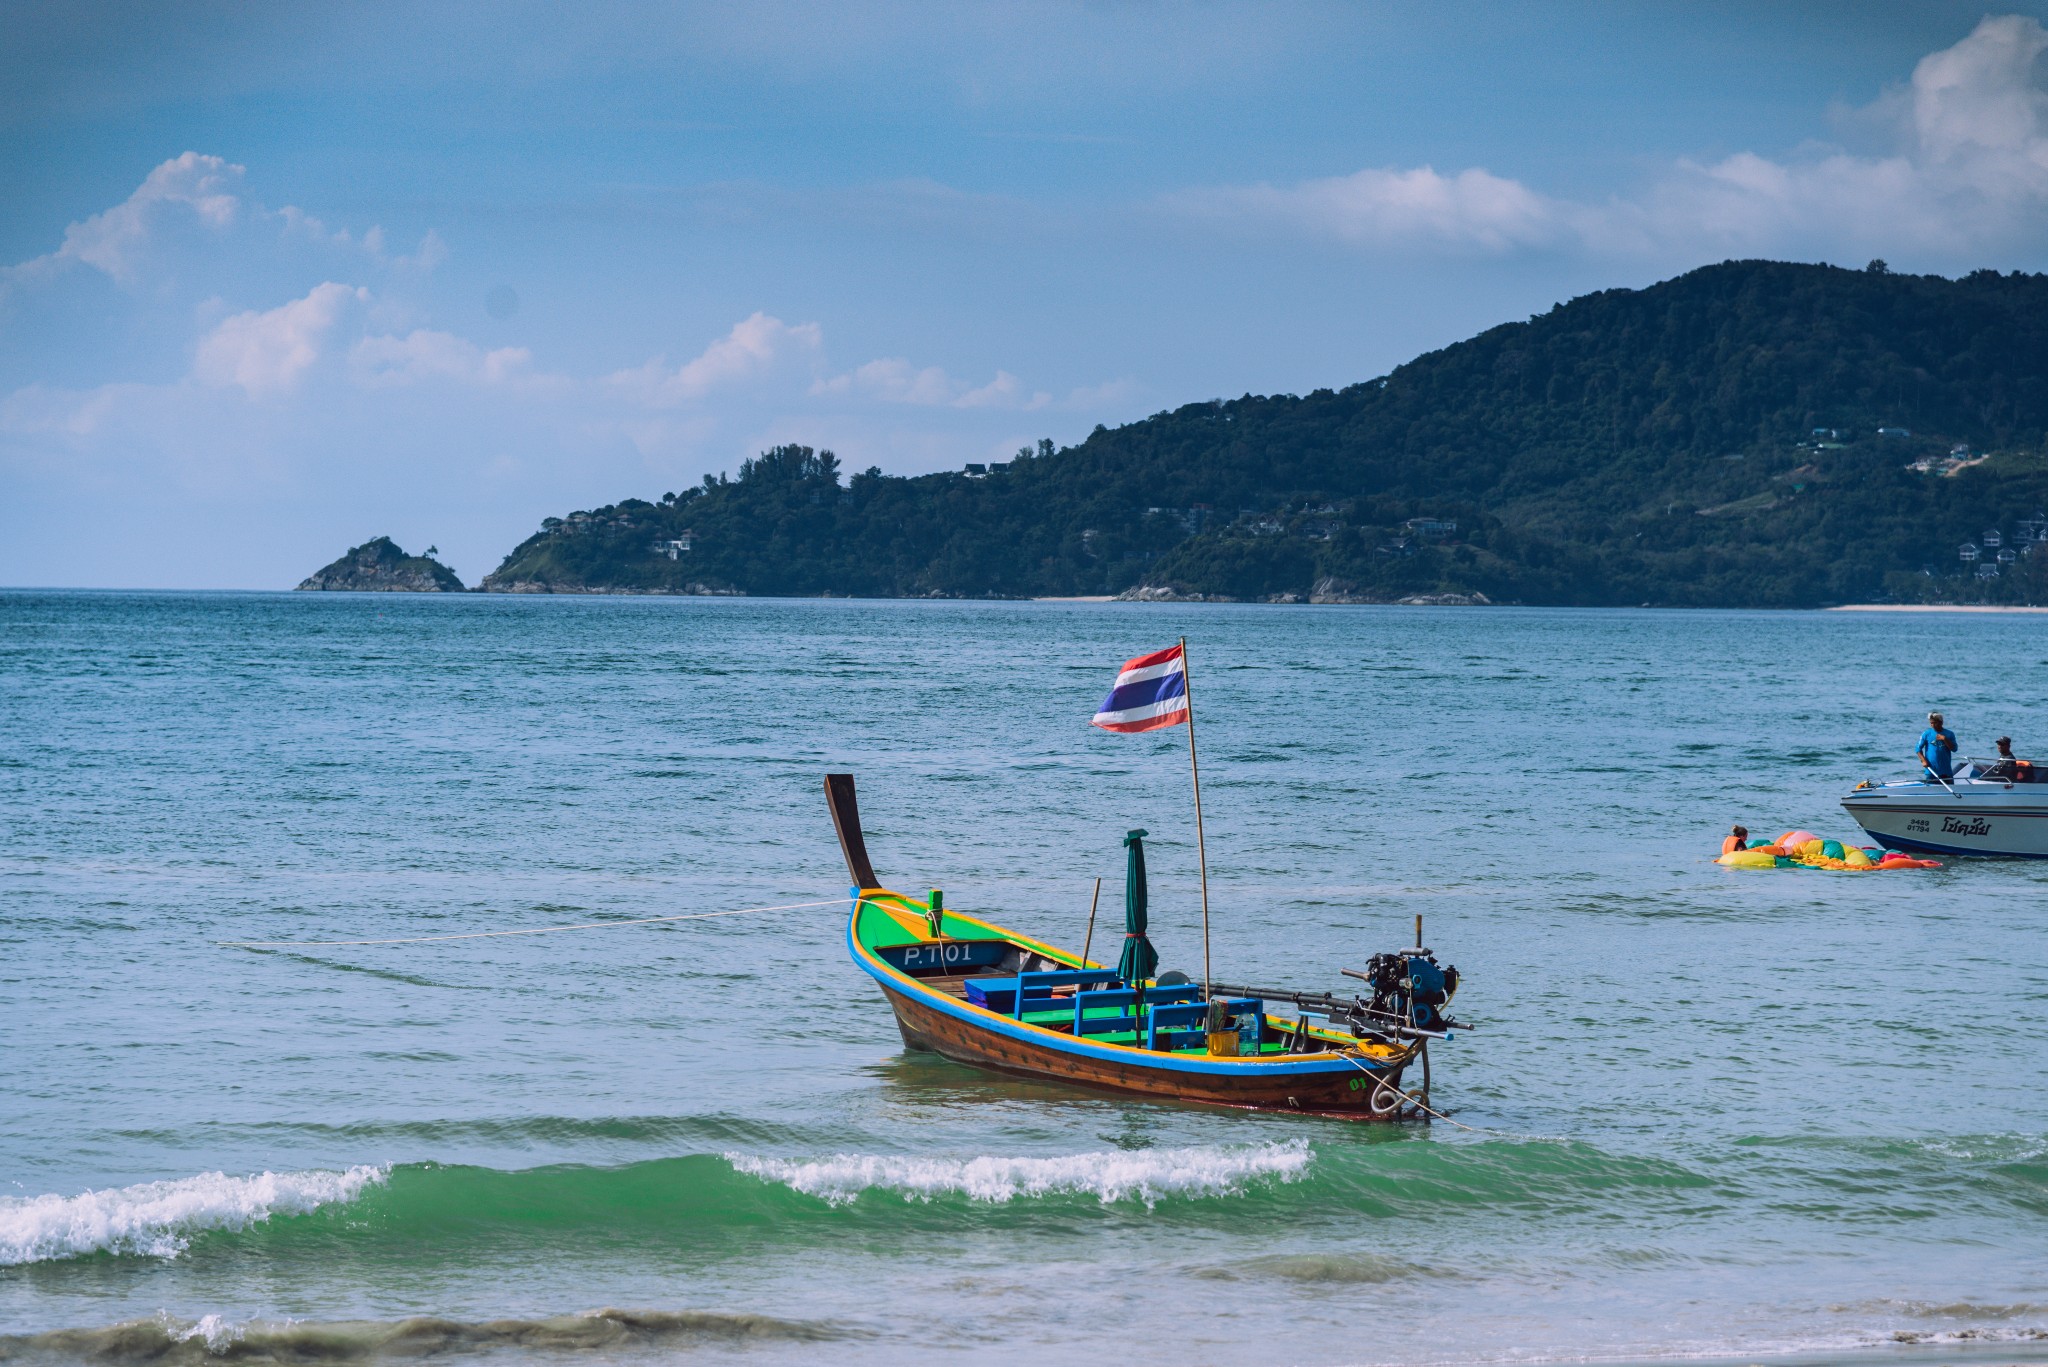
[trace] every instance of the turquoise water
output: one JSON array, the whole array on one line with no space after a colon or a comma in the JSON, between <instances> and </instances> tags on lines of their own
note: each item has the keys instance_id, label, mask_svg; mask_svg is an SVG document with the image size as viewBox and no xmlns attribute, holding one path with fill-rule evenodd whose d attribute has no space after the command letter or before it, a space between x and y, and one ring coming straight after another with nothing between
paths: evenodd
<instances>
[{"instance_id":1,"label":"turquoise water","mask_svg":"<svg viewBox=\"0 0 2048 1367\"><path fill-rule=\"evenodd\" d=\"M1314 1364L1711 1356L2048 1357L2048 866L1988 860L1915 873L1731 872L1710 862L1727 823L1850 834L1836 799L1858 779L1902 774L1928 705L1942 705L1969 752L2008 730L2023 754L2048 748L2048 620L2028 617L6 592L0 607L0 1357L480 1353L507 1360L1072 1361ZM427 935L816 901L844 890L820 776L856 771L880 876L1059 942L1079 942L1093 877L1119 887L1122 832L1152 830L1154 932L1166 967L1199 967L1199 919L1182 734L1114 737L1085 726L1121 659L1189 636L1203 752L1218 976L1337 988L1337 969L1424 935L1466 977L1456 1013L1479 1027L1434 1051L1436 1096L1464 1126L1399 1129L1123 1101L985 1076L903 1049L878 991L845 960L837 909L447 944L258 952L214 941Z\"/></svg>"}]
</instances>

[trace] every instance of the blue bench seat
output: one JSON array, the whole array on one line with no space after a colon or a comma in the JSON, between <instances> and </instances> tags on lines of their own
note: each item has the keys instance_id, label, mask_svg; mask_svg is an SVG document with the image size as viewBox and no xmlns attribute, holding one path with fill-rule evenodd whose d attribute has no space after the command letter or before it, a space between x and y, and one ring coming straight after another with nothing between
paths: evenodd
<instances>
[{"instance_id":1,"label":"blue bench seat","mask_svg":"<svg viewBox=\"0 0 2048 1367\"><path fill-rule=\"evenodd\" d=\"M1144 999L1147 1004L1173 1004L1197 1001L1202 1000L1202 988L1199 984L1189 983L1180 985L1161 987L1153 987L1145 989Z\"/></svg>"},{"instance_id":2,"label":"blue bench seat","mask_svg":"<svg viewBox=\"0 0 2048 1367\"><path fill-rule=\"evenodd\" d=\"M1078 1036L1130 1034L1132 1042L1153 1050L1183 1047L1186 1036L1203 1043L1208 1009L1199 983L1133 989L1124 985L1112 969L1031 971L1012 977L970 978L963 985L968 1002L1034 1024L1062 1029ZM1254 998L1226 999L1225 1006L1248 1052L1256 1052L1261 1042L1263 1002Z\"/></svg>"},{"instance_id":3,"label":"blue bench seat","mask_svg":"<svg viewBox=\"0 0 2048 1367\"><path fill-rule=\"evenodd\" d=\"M1147 1025L1145 1047L1155 1051L1163 1047L1169 1051L1186 1046L1175 1042L1191 1035L1197 1043L1206 1044L1206 1023L1209 1010L1209 1003L1196 1001L1183 1004L1162 1004L1151 1009ZM1226 1012L1227 1028L1238 1028L1240 1035L1240 1049L1256 1055L1262 1043L1263 1001L1255 998L1221 999ZM1245 1022L1249 1017L1248 1032Z\"/></svg>"},{"instance_id":4,"label":"blue bench seat","mask_svg":"<svg viewBox=\"0 0 2048 1367\"><path fill-rule=\"evenodd\" d=\"M1116 986L1121 982L1113 969L1061 970L1022 973L1013 978L980 978L967 980L964 985L969 1002L1022 1020L1027 1014L1070 1010L1070 1002L1063 997L1055 999L1056 988L1071 988L1077 991L1090 987Z\"/></svg>"},{"instance_id":5,"label":"blue bench seat","mask_svg":"<svg viewBox=\"0 0 2048 1367\"><path fill-rule=\"evenodd\" d=\"M1142 995L1133 989L1112 989L1108 990L1077 990L1073 996L1072 1027L1074 1035L1130 1033L1135 1034L1141 1025L1136 1011Z\"/></svg>"}]
</instances>

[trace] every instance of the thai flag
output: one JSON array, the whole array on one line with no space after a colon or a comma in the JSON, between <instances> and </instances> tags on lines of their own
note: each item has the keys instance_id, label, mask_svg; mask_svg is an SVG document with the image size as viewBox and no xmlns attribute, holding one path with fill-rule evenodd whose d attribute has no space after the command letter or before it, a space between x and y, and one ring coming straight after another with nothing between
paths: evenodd
<instances>
[{"instance_id":1,"label":"thai flag","mask_svg":"<svg viewBox=\"0 0 2048 1367\"><path fill-rule=\"evenodd\" d=\"M1132 659L1124 663L1113 687L1092 721L1093 725L1114 732L1135 733L1183 723L1189 715L1183 649L1178 645Z\"/></svg>"}]
</instances>

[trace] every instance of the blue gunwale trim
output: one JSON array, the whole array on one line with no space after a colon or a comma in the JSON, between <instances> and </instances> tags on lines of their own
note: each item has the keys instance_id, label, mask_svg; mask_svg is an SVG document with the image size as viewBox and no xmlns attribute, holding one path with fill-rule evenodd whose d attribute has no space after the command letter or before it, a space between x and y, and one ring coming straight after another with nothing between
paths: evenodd
<instances>
[{"instance_id":1,"label":"blue gunwale trim","mask_svg":"<svg viewBox=\"0 0 2048 1367\"><path fill-rule=\"evenodd\" d=\"M1966 800L1960 804L1954 800L1929 799L1924 801L1916 797L1909 800L1879 804L1867 800L1843 799L1840 804L1853 815L1859 810L1892 814L1972 815L1988 818L2007 818L2040 819L2048 816L2048 802L2041 806L2023 807L2011 805L2000 807L1978 806L1973 808Z\"/></svg>"},{"instance_id":2,"label":"blue gunwale trim","mask_svg":"<svg viewBox=\"0 0 2048 1367\"><path fill-rule=\"evenodd\" d=\"M1954 856L2023 859L2048 859L2048 855L2019 852L1963 848L1913 840L1905 837L1889 835L1865 829L1866 833L1886 848L1893 849L1913 850Z\"/></svg>"},{"instance_id":3,"label":"blue gunwale trim","mask_svg":"<svg viewBox=\"0 0 2048 1367\"><path fill-rule=\"evenodd\" d=\"M1389 1065L1367 1057L1330 1055L1326 1062L1313 1057L1289 1061L1258 1059L1192 1059L1118 1045L1097 1043L1013 1019L934 991L884 962L859 943L855 927L867 892L887 889L866 889L852 901L846 935L849 951L856 963L884 988L913 998L966 1024L1035 1047L1163 1071L1241 1077L1251 1068L1268 1075L1309 1076L1359 1072L1360 1065L1373 1073L1385 1072ZM947 910L959 920L973 920L1010 938L1018 938L1006 929Z\"/></svg>"}]
</instances>

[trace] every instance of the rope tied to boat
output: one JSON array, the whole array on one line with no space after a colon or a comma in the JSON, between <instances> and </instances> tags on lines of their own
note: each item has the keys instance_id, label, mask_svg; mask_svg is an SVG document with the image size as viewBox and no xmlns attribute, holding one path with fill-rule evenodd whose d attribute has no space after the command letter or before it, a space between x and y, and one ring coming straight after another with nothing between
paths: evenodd
<instances>
[{"instance_id":1,"label":"rope tied to boat","mask_svg":"<svg viewBox=\"0 0 2048 1367\"><path fill-rule=\"evenodd\" d=\"M367 939L296 941L215 941L217 947L236 947L257 949L280 948L343 947L442 942L511 936L522 936L560 932L629 927L831 906L844 906L847 899L842 896L820 901L699 913L678 914L636 919L440 935Z\"/></svg>"},{"instance_id":2,"label":"rope tied to boat","mask_svg":"<svg viewBox=\"0 0 2048 1367\"><path fill-rule=\"evenodd\" d=\"M1433 1118L1470 1132L1488 1134L1504 1134L1508 1132L1488 1130L1459 1122L1431 1108L1412 1093L1403 1093L1383 1077L1364 1065L1359 1055L1351 1052L1344 1052L1339 1055L1377 1083L1374 1093L1368 1093L1369 1098L1377 1093L1377 1087L1384 1087Z\"/></svg>"}]
</instances>

